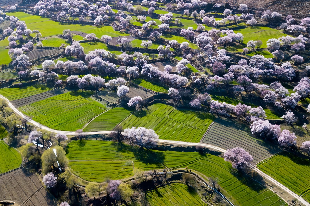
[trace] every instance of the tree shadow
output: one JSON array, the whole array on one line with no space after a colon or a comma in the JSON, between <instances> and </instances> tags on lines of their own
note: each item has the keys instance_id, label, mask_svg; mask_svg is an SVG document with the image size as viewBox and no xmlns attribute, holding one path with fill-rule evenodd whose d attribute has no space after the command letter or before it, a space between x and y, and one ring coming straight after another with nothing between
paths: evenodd
<instances>
[{"instance_id":1,"label":"tree shadow","mask_svg":"<svg viewBox=\"0 0 310 206\"><path fill-rule=\"evenodd\" d=\"M165 156L164 152L158 151L150 150L135 146L128 145L120 143L115 143L117 148L117 151L127 153L133 153L135 159L143 163L147 164L151 164L160 165L164 164Z\"/></svg>"},{"instance_id":2,"label":"tree shadow","mask_svg":"<svg viewBox=\"0 0 310 206\"><path fill-rule=\"evenodd\" d=\"M267 188L266 186L266 182L264 181L263 177L258 174L259 173L248 171L243 172L232 168L231 173L244 185L245 185L256 192L259 192Z\"/></svg>"},{"instance_id":3,"label":"tree shadow","mask_svg":"<svg viewBox=\"0 0 310 206\"><path fill-rule=\"evenodd\" d=\"M71 91L71 95L74 96L81 96L85 98L88 98L92 96L93 94L93 92L91 91L83 91L77 90L79 91Z\"/></svg>"}]
</instances>

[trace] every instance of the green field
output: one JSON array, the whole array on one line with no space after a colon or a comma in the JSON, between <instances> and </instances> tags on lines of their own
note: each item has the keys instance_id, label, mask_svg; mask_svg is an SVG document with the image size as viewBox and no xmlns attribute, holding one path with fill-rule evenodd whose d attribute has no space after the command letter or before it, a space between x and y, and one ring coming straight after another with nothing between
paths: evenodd
<instances>
[{"instance_id":1,"label":"green field","mask_svg":"<svg viewBox=\"0 0 310 206\"><path fill-rule=\"evenodd\" d=\"M156 92L168 93L168 92L167 88L165 88L161 86L155 84L144 80L145 79L137 79L133 81L135 82L133 83L135 83L147 89L149 89Z\"/></svg>"},{"instance_id":2,"label":"green field","mask_svg":"<svg viewBox=\"0 0 310 206\"><path fill-rule=\"evenodd\" d=\"M49 38L47 39L42 41L43 46L46 47L60 47L62 44L66 44L67 45L66 41L64 39L58 38Z\"/></svg>"},{"instance_id":3,"label":"green field","mask_svg":"<svg viewBox=\"0 0 310 206\"><path fill-rule=\"evenodd\" d=\"M281 117L272 112L270 109L264 109L265 113L267 117L267 119L281 119Z\"/></svg>"},{"instance_id":4,"label":"green field","mask_svg":"<svg viewBox=\"0 0 310 206\"><path fill-rule=\"evenodd\" d=\"M13 148L8 146L7 144L2 141L0 141L0 173L4 173L13 169L17 168L21 165L22 161L22 158L19 152Z\"/></svg>"},{"instance_id":5,"label":"green field","mask_svg":"<svg viewBox=\"0 0 310 206\"><path fill-rule=\"evenodd\" d=\"M11 61L11 59L8 53L9 50L4 48L9 45L9 40L8 42L7 38L5 39L0 41L0 65L6 65L10 63Z\"/></svg>"},{"instance_id":6,"label":"green field","mask_svg":"<svg viewBox=\"0 0 310 206\"><path fill-rule=\"evenodd\" d=\"M0 80L4 80L15 79L17 77L16 73L15 73L11 71L0 71Z\"/></svg>"},{"instance_id":7,"label":"green field","mask_svg":"<svg viewBox=\"0 0 310 206\"><path fill-rule=\"evenodd\" d=\"M96 49L104 49L108 51L117 55L119 55L123 53L122 51L117 51L119 50L114 51L109 49L106 45L106 44L99 42L93 42L89 43L80 43L81 47L82 45L84 49L84 53L86 54L90 52L90 51L94 51Z\"/></svg>"},{"instance_id":8,"label":"green field","mask_svg":"<svg viewBox=\"0 0 310 206\"><path fill-rule=\"evenodd\" d=\"M113 130L116 125L118 124L124 119L130 115L130 111L127 110L121 107L116 107L102 114L98 117L93 120L84 130L84 131L88 132L95 131L108 130L106 131Z\"/></svg>"},{"instance_id":9,"label":"green field","mask_svg":"<svg viewBox=\"0 0 310 206\"><path fill-rule=\"evenodd\" d=\"M212 122L214 118L212 115L206 113L200 112L196 112L185 110L178 110L171 106L163 104L154 104L148 108L145 115L138 114L138 116L133 114L122 123L123 128L140 127L145 127L150 129L154 129L157 134L158 134L160 139L176 140L190 142L199 142L203 135L206 131Z\"/></svg>"},{"instance_id":10,"label":"green field","mask_svg":"<svg viewBox=\"0 0 310 206\"><path fill-rule=\"evenodd\" d=\"M90 181L103 182L106 178L117 179L122 179L133 175L133 169L136 168L144 170L153 170L159 168L164 168L166 164L169 167L177 167L199 157L199 153L188 153L185 157L182 152L164 151L155 151L136 148L125 145L119 145L110 141L83 140L82 142L78 141L72 141L68 144L67 155L70 161L70 167L74 170L77 175L86 180Z\"/></svg>"},{"instance_id":11,"label":"green field","mask_svg":"<svg viewBox=\"0 0 310 206\"><path fill-rule=\"evenodd\" d=\"M72 141L68 144L67 155L70 161L70 166L77 175L86 180L90 181L103 182L106 178L119 179L132 176L134 168L145 170L164 169L166 166L170 168L186 168L193 169L203 174L208 177L213 177L221 187L221 192L231 201L236 205L247 206L262 205L266 206L271 205L286 205L278 196L269 190L264 188L251 179L241 175L231 173L232 168L230 163L223 160L223 158L208 154L203 156L196 152L185 152L167 151L147 150L141 149L106 141L85 140L81 141Z\"/></svg>"},{"instance_id":12,"label":"green field","mask_svg":"<svg viewBox=\"0 0 310 206\"><path fill-rule=\"evenodd\" d=\"M46 126L54 129L61 130L74 131L80 129L88 122L93 118L103 112L106 108L101 104L90 98L87 93L79 92L70 92L54 96L22 107L19 109L34 120Z\"/></svg>"},{"instance_id":13,"label":"green field","mask_svg":"<svg viewBox=\"0 0 310 206\"><path fill-rule=\"evenodd\" d=\"M142 40L139 39L135 39L131 42L132 46L133 47L144 48L141 46ZM155 43L151 43L153 44L149 47L147 48L152 49L157 49L160 45Z\"/></svg>"},{"instance_id":14,"label":"green field","mask_svg":"<svg viewBox=\"0 0 310 206\"><path fill-rule=\"evenodd\" d=\"M197 45L192 43L183 37L182 36L170 35L163 35L163 38L170 41L171 40L175 40L179 42L177 43L187 42L189 43L189 47L193 49L198 49L198 46Z\"/></svg>"},{"instance_id":15,"label":"green field","mask_svg":"<svg viewBox=\"0 0 310 206\"><path fill-rule=\"evenodd\" d=\"M297 194L302 196L306 201L310 202L310 192L309 194L310 186L310 176L309 178L310 170L310 160L299 157L292 154L286 153L281 153L283 154L276 155L262 162L258 166L258 168L278 181L290 189Z\"/></svg>"},{"instance_id":16,"label":"green field","mask_svg":"<svg viewBox=\"0 0 310 206\"><path fill-rule=\"evenodd\" d=\"M95 33L98 38L99 38L103 35L108 35L114 37L122 36L126 36L130 34L128 34L119 32L114 30L112 26L106 26L99 28L98 28L94 26L87 25L71 24L61 24L58 22L53 21L47 18L44 18L40 16L28 14L23 12L13 12L9 13L5 13L10 16L14 16L18 17L20 21L25 21L27 25L27 29L28 28L32 30L39 30L41 33L43 37L58 35L63 33L63 30L69 29L72 31L79 31L87 33Z\"/></svg>"},{"instance_id":17,"label":"green field","mask_svg":"<svg viewBox=\"0 0 310 206\"><path fill-rule=\"evenodd\" d=\"M34 85L36 86L31 86L19 88L6 88L0 89L0 94L4 96L10 100L15 100L31 96L37 94L45 92L50 90L51 89L47 87L42 85Z\"/></svg>"},{"instance_id":18,"label":"green field","mask_svg":"<svg viewBox=\"0 0 310 206\"><path fill-rule=\"evenodd\" d=\"M268 27L260 27L256 26L254 27L248 27L243 29L235 30L234 29L235 33L242 33L244 36L244 41L242 41L246 44L248 41L252 40L257 41L255 40L260 40L263 42L262 47L263 48L267 48L267 40L273 38L278 38L283 36L287 36L280 30L275 29Z\"/></svg>"},{"instance_id":19,"label":"green field","mask_svg":"<svg viewBox=\"0 0 310 206\"><path fill-rule=\"evenodd\" d=\"M207 204L203 202L197 192L192 188L187 186L187 185L179 183L174 183L161 187L160 187L153 190L149 191L146 193L146 197L148 201L151 206L159 206L166 205L164 206L187 205L187 206L194 205L192 206L201 205L207 205Z\"/></svg>"}]
</instances>

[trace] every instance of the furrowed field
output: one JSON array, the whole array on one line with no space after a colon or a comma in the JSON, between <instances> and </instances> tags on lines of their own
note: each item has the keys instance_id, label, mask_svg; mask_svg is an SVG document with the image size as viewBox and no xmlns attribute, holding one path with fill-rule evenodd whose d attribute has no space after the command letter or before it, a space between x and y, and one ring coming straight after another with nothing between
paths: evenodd
<instances>
[{"instance_id":1,"label":"furrowed field","mask_svg":"<svg viewBox=\"0 0 310 206\"><path fill-rule=\"evenodd\" d=\"M19 109L27 115L31 117L36 121L48 127L59 130L76 131L74 130L80 129L88 122L93 118L103 112L106 108L101 104L90 98L87 93L77 92L70 92L48 98L44 100L36 102L19 108Z\"/></svg>"},{"instance_id":2,"label":"furrowed field","mask_svg":"<svg viewBox=\"0 0 310 206\"><path fill-rule=\"evenodd\" d=\"M11 147L10 147L2 141L0 141L0 174L11 170L19 167L20 166L22 162L22 158L19 152L13 148Z\"/></svg>"},{"instance_id":3,"label":"furrowed field","mask_svg":"<svg viewBox=\"0 0 310 206\"><path fill-rule=\"evenodd\" d=\"M141 115L137 116L133 114L122 123L123 128L140 127L145 127L150 129L154 129L157 134L158 134L160 139L164 139L184 141L191 142L199 142L203 135L206 131L212 122L214 118L213 116L202 112L197 112L181 110L178 110L171 106L166 105L162 104L155 104L150 106L146 112L145 116Z\"/></svg>"},{"instance_id":4,"label":"furrowed field","mask_svg":"<svg viewBox=\"0 0 310 206\"><path fill-rule=\"evenodd\" d=\"M258 166L258 168L278 181L290 189L294 192L303 197L305 200L310 201L310 195L309 191L310 187L310 176L309 178L310 170L310 160L301 158L292 154L285 153L276 155L262 162Z\"/></svg>"},{"instance_id":5,"label":"furrowed field","mask_svg":"<svg viewBox=\"0 0 310 206\"><path fill-rule=\"evenodd\" d=\"M89 132L94 131L109 130L113 130L115 126L121 122L124 119L130 115L130 111L127 110L121 107L116 107L102 114L98 117L93 120L84 130L84 131Z\"/></svg>"},{"instance_id":6,"label":"furrowed field","mask_svg":"<svg viewBox=\"0 0 310 206\"><path fill-rule=\"evenodd\" d=\"M232 173L232 168L230 163L223 160L223 158L208 154L203 156L196 152L156 151L158 150L146 150L124 145L120 145L111 142L90 140L88 141L85 140L81 141L72 141L68 144L67 151L67 156L70 161L70 166L77 175L86 180L90 181L103 182L106 178L115 179L120 179L132 176L134 168L144 170L164 169L166 166L170 168L183 168L187 167L203 174L208 177L215 178L219 184L226 192L221 191L231 200L237 205L242 205L246 206L253 205L286 205L276 194L256 183L252 180L244 176Z\"/></svg>"},{"instance_id":7,"label":"furrowed field","mask_svg":"<svg viewBox=\"0 0 310 206\"><path fill-rule=\"evenodd\" d=\"M194 189L180 183L175 183L164 186L165 187L160 187L150 191L146 194L147 199L151 206L159 206L166 205L164 206L185 205L207 205L202 201L200 197Z\"/></svg>"}]
</instances>

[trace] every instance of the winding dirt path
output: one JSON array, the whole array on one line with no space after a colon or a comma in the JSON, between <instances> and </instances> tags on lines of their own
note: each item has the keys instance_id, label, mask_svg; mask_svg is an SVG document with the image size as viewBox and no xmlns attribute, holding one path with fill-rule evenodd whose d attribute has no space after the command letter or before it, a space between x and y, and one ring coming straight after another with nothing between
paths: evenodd
<instances>
[{"instance_id":1,"label":"winding dirt path","mask_svg":"<svg viewBox=\"0 0 310 206\"><path fill-rule=\"evenodd\" d=\"M25 115L16 108L7 98L0 94L0 98L5 100L10 108L17 114L22 118L26 119L29 122L38 128L46 130L50 132L63 134L68 135L77 135L77 133L72 131L65 131L55 130L45 126L33 120ZM254 170L272 185L279 187L283 192L287 193L300 202L304 205L306 206L310 206L310 204L301 197L271 177L260 170L256 167L255 166ZM202 143L195 143L179 141L165 140L159 139L158 142L164 144L169 144L177 146L201 146L207 148L211 150L220 152L224 153L226 150L219 147L208 144ZM86 135L105 134L109 134L113 131L99 131L97 132L82 132L82 134ZM281 194L278 194L282 199Z\"/></svg>"}]
</instances>

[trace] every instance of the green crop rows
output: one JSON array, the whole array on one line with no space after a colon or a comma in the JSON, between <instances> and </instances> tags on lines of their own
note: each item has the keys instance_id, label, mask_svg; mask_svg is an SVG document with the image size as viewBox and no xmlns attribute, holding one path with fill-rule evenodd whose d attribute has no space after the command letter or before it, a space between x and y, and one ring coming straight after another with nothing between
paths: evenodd
<instances>
[{"instance_id":1,"label":"green crop rows","mask_svg":"<svg viewBox=\"0 0 310 206\"><path fill-rule=\"evenodd\" d=\"M73 141L68 144L67 151L67 156L70 161L70 166L77 175L86 180L90 181L103 182L106 178L119 179L132 176L134 168L145 170L164 169L166 166L170 168L186 168L193 169L203 174L208 177L212 177L216 179L223 190L220 190L236 205L247 206L262 205L266 206L271 205L286 205L276 194L256 183L253 180L241 175L231 173L232 168L230 163L224 161L223 158L208 154L203 156L196 152L187 152L165 151L149 150L134 148L130 146L104 141L86 140L80 141Z\"/></svg>"},{"instance_id":2,"label":"green crop rows","mask_svg":"<svg viewBox=\"0 0 310 206\"><path fill-rule=\"evenodd\" d=\"M201 199L197 192L193 189L189 187L186 185L179 183L172 183L174 184L166 185L167 186L157 188L154 190L149 191L146 195L147 199L151 206L157 206L157 205L161 206L163 205L167 206L184 205L191 205L195 206L200 205L206 205Z\"/></svg>"},{"instance_id":3,"label":"green crop rows","mask_svg":"<svg viewBox=\"0 0 310 206\"><path fill-rule=\"evenodd\" d=\"M47 87L42 85L34 85L36 86L31 86L20 88L6 88L0 89L0 94L4 96L10 100L15 100L31 96L37 94L45 92L50 90L51 89Z\"/></svg>"},{"instance_id":4,"label":"green crop rows","mask_svg":"<svg viewBox=\"0 0 310 206\"><path fill-rule=\"evenodd\" d=\"M51 97L47 99L40 101L21 107L20 110L35 120L48 127L59 130L76 131L74 130L80 129L88 122L93 118L104 111L106 108L101 104L93 100L89 97L83 97L84 93L80 92L70 92Z\"/></svg>"},{"instance_id":5,"label":"green crop rows","mask_svg":"<svg viewBox=\"0 0 310 206\"><path fill-rule=\"evenodd\" d=\"M209 126L212 122L214 118L213 116L206 113L201 112L197 112L182 110L178 110L171 106L166 105L162 104L154 104L148 108L148 110L145 116L138 116L132 115L128 118L122 123L123 128L140 127L145 127L150 129L154 129L157 134L158 134L160 139L164 139L184 141L189 142L199 142L203 135L207 130Z\"/></svg>"},{"instance_id":6,"label":"green crop rows","mask_svg":"<svg viewBox=\"0 0 310 206\"><path fill-rule=\"evenodd\" d=\"M275 179L299 195L301 195L305 200L310 201L310 193L308 192L310 188L310 176L309 178L310 170L310 160L301 158L292 154L284 153L282 154L276 155L260 163L258 166L261 170Z\"/></svg>"},{"instance_id":7,"label":"green crop rows","mask_svg":"<svg viewBox=\"0 0 310 206\"><path fill-rule=\"evenodd\" d=\"M92 131L111 130L113 130L115 126L121 122L124 119L130 115L130 111L127 110L121 107L116 107L102 114L98 117L93 120L84 130L84 131L88 132Z\"/></svg>"},{"instance_id":8,"label":"green crop rows","mask_svg":"<svg viewBox=\"0 0 310 206\"><path fill-rule=\"evenodd\" d=\"M2 141L0 141L0 173L3 173L19 167L21 165L22 161L21 155L15 149L11 147L10 147Z\"/></svg>"},{"instance_id":9,"label":"green crop rows","mask_svg":"<svg viewBox=\"0 0 310 206\"><path fill-rule=\"evenodd\" d=\"M168 90L165 88L161 86L156 85L156 84L146 81L142 79L138 79L133 81L135 82L135 83L147 89L149 89L153 91L158 92L168 93Z\"/></svg>"},{"instance_id":10,"label":"green crop rows","mask_svg":"<svg viewBox=\"0 0 310 206\"><path fill-rule=\"evenodd\" d=\"M254 164L264 159L268 158L279 151L276 147L273 149L272 144L264 142L263 140L253 137L247 126L239 124L236 124L232 122L221 120L216 120L205 135L203 141L205 143L214 145L220 147L224 149L230 149L236 147L241 147L251 154L254 160Z\"/></svg>"},{"instance_id":11,"label":"green crop rows","mask_svg":"<svg viewBox=\"0 0 310 206\"><path fill-rule=\"evenodd\" d=\"M158 168L164 168L164 164L170 167L177 167L180 165L199 157L199 153L187 153L186 156L181 153L169 151L161 152L163 151L156 151L140 149L125 145L118 145L114 143L105 141L90 141L83 140L82 142L78 141L72 141L68 144L67 155L70 160L70 167L81 177L86 180L101 182L105 180L105 178L118 179L133 176L133 168L137 168L145 170L152 170Z\"/></svg>"}]
</instances>

